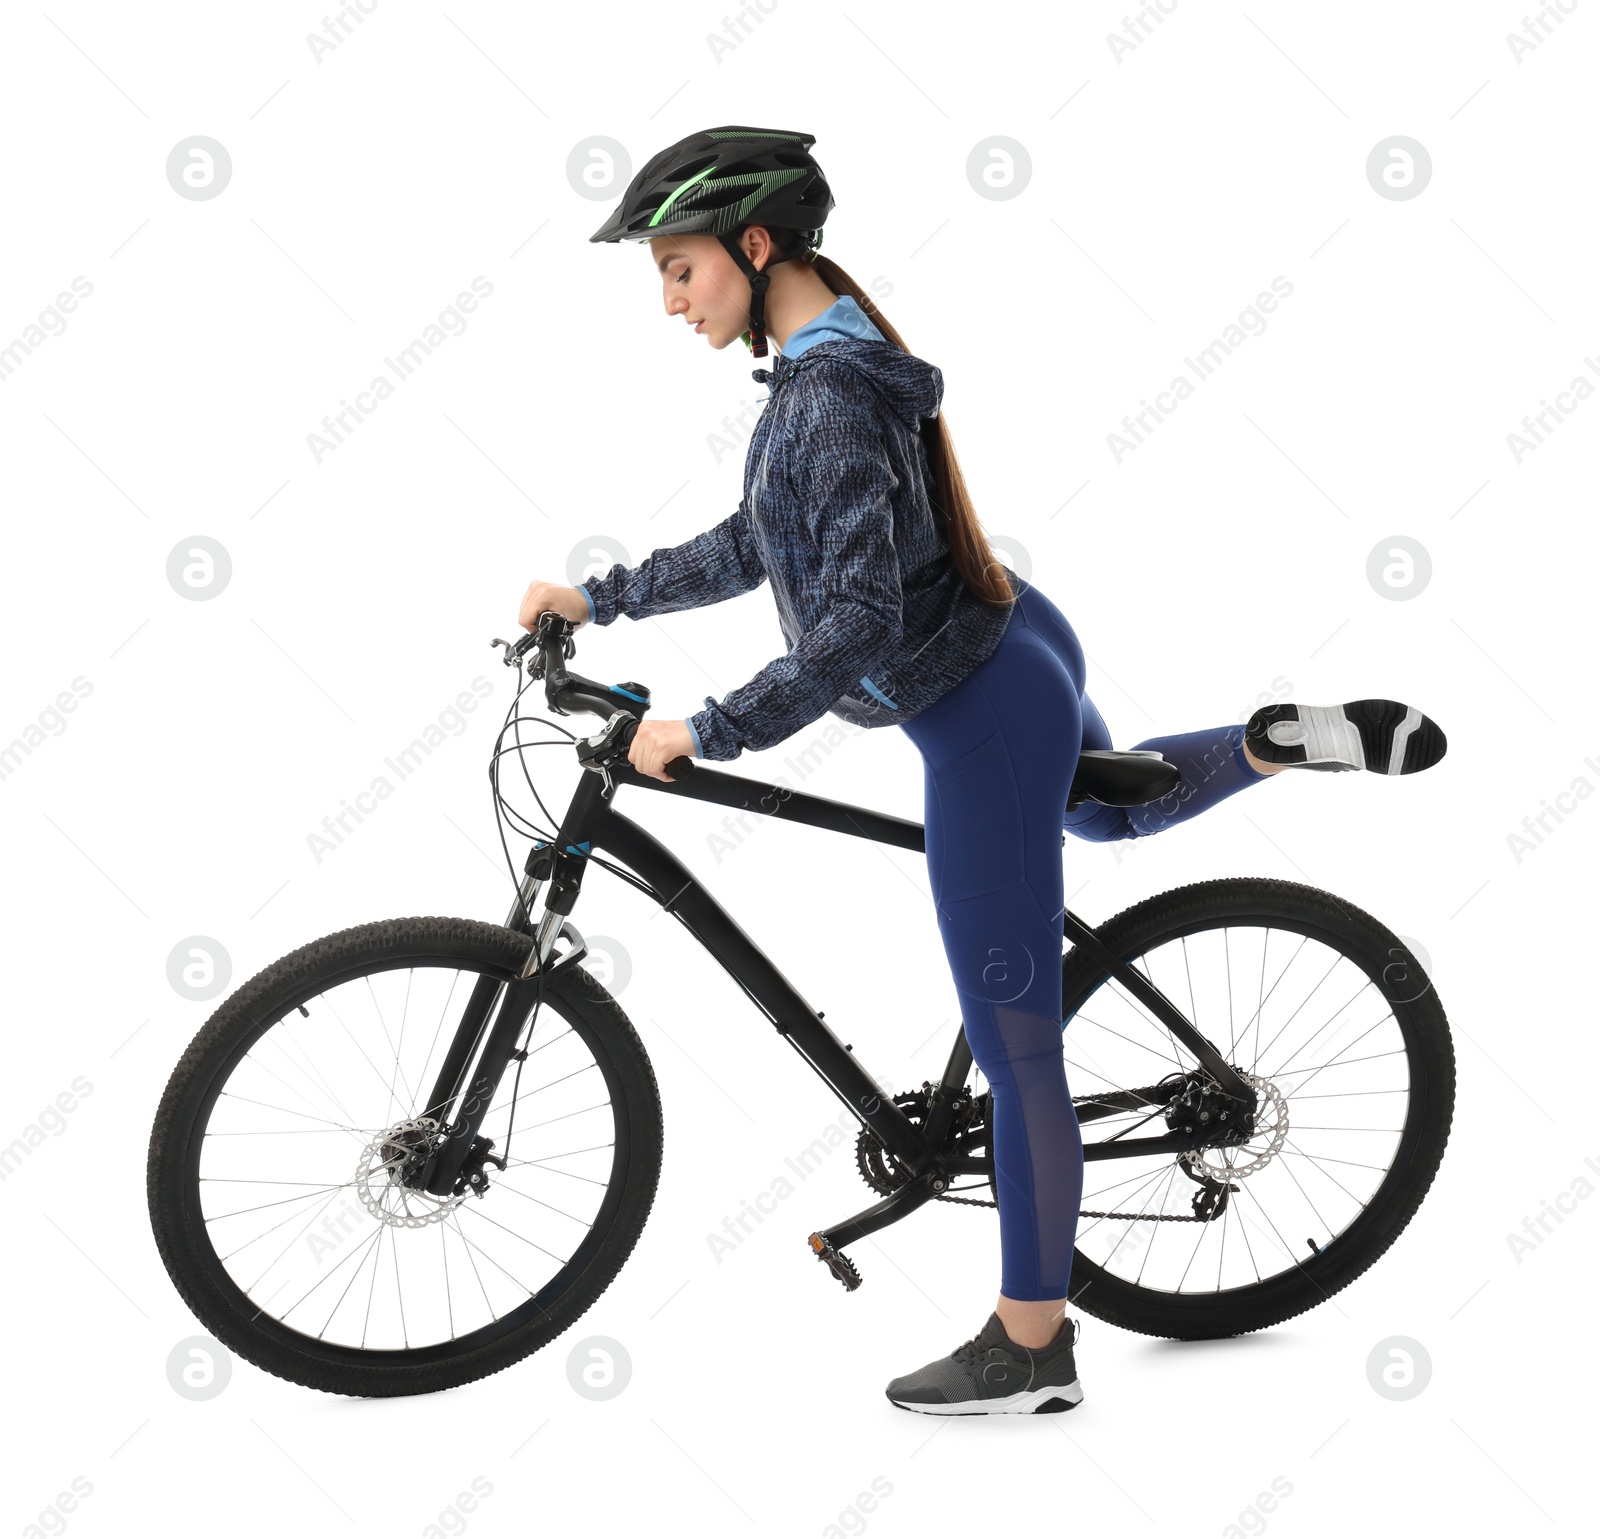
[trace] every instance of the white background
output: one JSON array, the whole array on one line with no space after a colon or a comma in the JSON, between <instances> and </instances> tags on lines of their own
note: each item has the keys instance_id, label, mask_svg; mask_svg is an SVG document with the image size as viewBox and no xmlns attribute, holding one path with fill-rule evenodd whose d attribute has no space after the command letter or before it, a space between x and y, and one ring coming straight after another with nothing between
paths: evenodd
<instances>
[{"instance_id":1,"label":"white background","mask_svg":"<svg viewBox=\"0 0 1600 1539\"><path fill-rule=\"evenodd\" d=\"M94 292L0 382L5 531L0 741L48 727L0 785L9 992L0 1141L19 1136L80 1075L93 1091L5 1177L12 1533L83 1476L72 1532L423 1533L476 1475L493 1485L467 1531L511 1534L543 1524L823 1535L878 1476L893 1492L847 1531L1227 1532L1276 1476L1293 1492L1250 1532L1581 1527L1588 1516L1596 1202L1588 1201L1519 1263L1506 1238L1596 1160L1590 894L1600 812L1588 796L1518 858L1507 839L1561 791L1600 784L1591 640L1596 402L1585 401L1518 464L1506 436L1600 355L1593 277L1597 6L1586 1L1518 62L1519 3L1175 8L1120 57L1123 4L987 11L777 3L728 45L720 5L419 8L384 0L319 63L320 6L50 6L7 13L0 347L82 276ZM715 964L638 894L595 873L575 919L632 969L619 997L650 1051L666 1103L667 1165L646 1234L617 1281L568 1335L496 1378L417 1402L337 1400L237 1363L223 1395L193 1404L168 1387L167 1354L197 1332L153 1248L142 1185L151 1116L172 1065L212 1009L168 984L172 949L203 935L231 959L231 987L315 936L391 914L503 916L509 899L484 773L512 678L493 651L530 579L575 580L602 539L638 559L715 524L738 504L741 455L714 456L707 437L760 394L741 344L718 354L668 319L644 250L587 243L611 207L573 189L568 157L596 135L625 145L634 168L684 133L729 122L809 130L837 195L825 251L876 291L913 350L944 369L950 429L991 536L1073 620L1115 743L1243 720L1262 694L1320 703L1384 694L1421 706L1450 734L1449 757L1423 777L1282 775L1157 840L1066 848L1068 902L1093 921L1173 884L1234 873L1302 880L1349 898L1425 948L1457 1042L1459 1107L1441 1174L1414 1222L1370 1274L1311 1314L1252 1337L1181 1346L1086 1322L1077 1357L1087 1399L1072 1416L935 1422L890 1407L881 1388L979 1329L999 1282L996 1215L939 1205L855 1248L866 1286L848 1296L809 1256L803 1237L871 1201L842 1150L720 1265L705 1240L842 1112ZM644 796L626 810L669 841L893 1090L937 1074L957 1019L919 857L772 823L718 853L710 808ZM768 591L707 610L580 633L578 668L650 683L662 715L686 715L745 680L783 647ZM822 793L920 819L920 759L899 732L854 733L804 784ZM1120 465L1106 438L1280 274L1293 296ZM321 464L306 438L480 274L493 296ZM307 839L480 674L494 694L397 794L319 861ZM633 1364L627 1391L597 1404L568 1386L567 1353L592 1334L622 1342ZM1425 1393L1393 1403L1368 1386L1367 1354L1393 1334L1420 1341L1433 1363ZM233 177L220 197L187 201L166 180L168 152L194 134L226 146ZM1433 173L1420 197L1391 201L1368 183L1368 154L1394 134L1425 145ZM212 600L188 601L166 579L169 553L199 535L227 549L232 579ZM1368 582L1369 553L1396 535L1426 548L1432 580L1398 601ZM1003 201L974 191L967 159L994 135L1027 149L1028 185ZM566 754L542 749L534 771L553 807L575 782ZM738 766L772 776L827 723ZM92 688L68 717L46 714L76 677Z\"/></svg>"}]
</instances>

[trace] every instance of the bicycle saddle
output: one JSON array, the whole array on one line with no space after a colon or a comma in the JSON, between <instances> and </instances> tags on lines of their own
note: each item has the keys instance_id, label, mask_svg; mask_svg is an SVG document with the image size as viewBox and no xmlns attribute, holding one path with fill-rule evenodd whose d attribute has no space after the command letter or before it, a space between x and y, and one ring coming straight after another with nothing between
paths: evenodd
<instances>
[{"instance_id":1,"label":"bicycle saddle","mask_svg":"<svg viewBox=\"0 0 1600 1539\"><path fill-rule=\"evenodd\" d=\"M1157 750L1082 750L1079 755L1066 808L1071 810L1086 800L1121 807L1141 805L1165 795L1177 785L1181 777L1178 767L1165 760Z\"/></svg>"}]
</instances>

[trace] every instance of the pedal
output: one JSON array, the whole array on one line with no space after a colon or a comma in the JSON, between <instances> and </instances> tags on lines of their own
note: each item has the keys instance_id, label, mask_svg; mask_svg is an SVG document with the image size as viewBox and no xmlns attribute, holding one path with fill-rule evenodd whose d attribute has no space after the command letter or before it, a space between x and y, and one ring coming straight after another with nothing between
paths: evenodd
<instances>
[{"instance_id":1,"label":"pedal","mask_svg":"<svg viewBox=\"0 0 1600 1539\"><path fill-rule=\"evenodd\" d=\"M837 1249L819 1233L813 1233L808 1238L808 1242L820 1261L825 1263L834 1276L843 1284L847 1291L853 1291L861 1286L862 1278L852 1259Z\"/></svg>"}]
</instances>

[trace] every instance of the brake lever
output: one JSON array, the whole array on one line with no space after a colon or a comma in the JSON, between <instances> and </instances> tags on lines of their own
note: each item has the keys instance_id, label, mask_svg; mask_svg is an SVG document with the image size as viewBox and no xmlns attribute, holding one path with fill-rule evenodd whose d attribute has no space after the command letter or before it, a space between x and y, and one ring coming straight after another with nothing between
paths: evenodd
<instances>
[{"instance_id":1,"label":"brake lever","mask_svg":"<svg viewBox=\"0 0 1600 1539\"><path fill-rule=\"evenodd\" d=\"M615 782L612 772L612 761L621 749L617 740L626 723L637 720L629 712L618 710L609 717L604 727L590 737L579 739L576 745L578 761L586 769L594 770L602 775L607 795L614 789Z\"/></svg>"},{"instance_id":2,"label":"brake lever","mask_svg":"<svg viewBox=\"0 0 1600 1539\"><path fill-rule=\"evenodd\" d=\"M515 642L506 641L500 638L493 638L490 645L504 648L503 663L507 666L516 666L519 660L533 644L535 633L529 632Z\"/></svg>"}]
</instances>

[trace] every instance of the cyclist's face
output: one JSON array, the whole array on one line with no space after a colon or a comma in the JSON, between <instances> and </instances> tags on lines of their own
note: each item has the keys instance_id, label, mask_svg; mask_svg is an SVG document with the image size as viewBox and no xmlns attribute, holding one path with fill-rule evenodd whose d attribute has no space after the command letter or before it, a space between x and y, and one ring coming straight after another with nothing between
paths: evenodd
<instances>
[{"instance_id":1,"label":"cyclist's face","mask_svg":"<svg viewBox=\"0 0 1600 1539\"><path fill-rule=\"evenodd\" d=\"M649 242L650 254L662 278L665 309L669 316L682 316L688 326L719 351L749 329L750 285L717 237L707 235L659 236ZM753 238L746 232L747 243Z\"/></svg>"}]
</instances>

